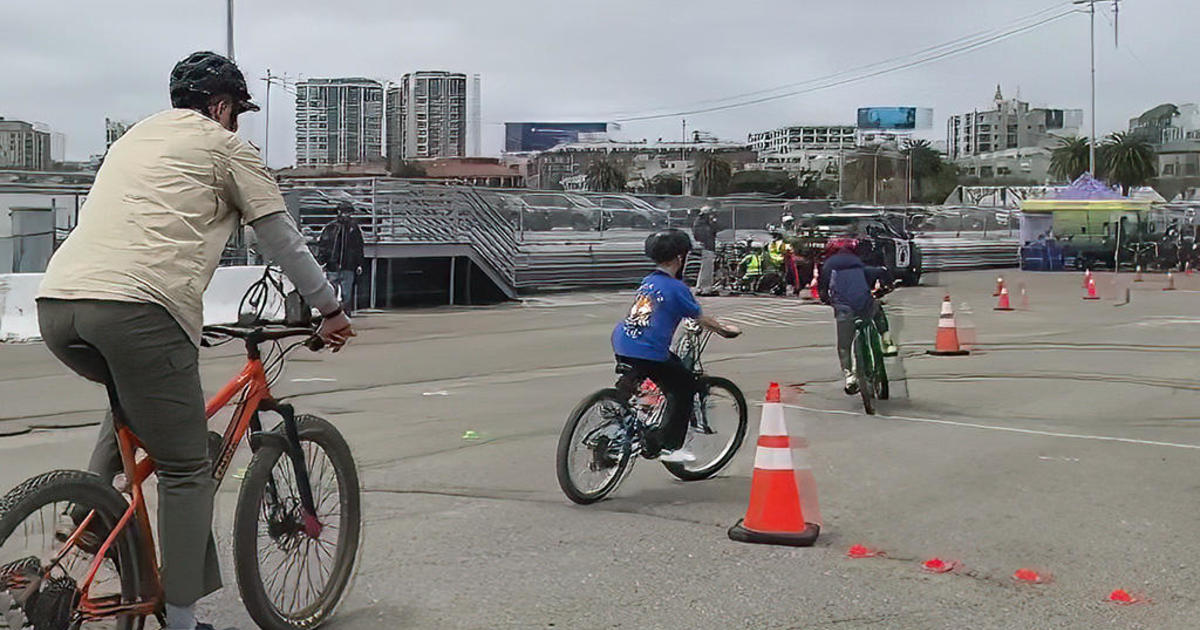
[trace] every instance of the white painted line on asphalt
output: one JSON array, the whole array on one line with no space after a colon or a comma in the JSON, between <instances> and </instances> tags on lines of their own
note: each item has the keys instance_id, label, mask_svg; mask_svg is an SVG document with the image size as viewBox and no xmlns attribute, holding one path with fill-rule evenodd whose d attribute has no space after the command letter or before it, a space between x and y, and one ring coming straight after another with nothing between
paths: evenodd
<instances>
[{"instance_id":1,"label":"white painted line on asphalt","mask_svg":"<svg viewBox=\"0 0 1200 630\"><path fill-rule=\"evenodd\" d=\"M1200 450L1200 444L1177 443L1108 436L1066 433L955 421L939 419L896 416L877 414L874 418L892 419L913 422L935 424L1018 433L1054 437L1125 443L1132 444ZM783 404L788 408L817 413L863 416L861 412L842 410L821 409L789 404Z\"/></svg>"},{"instance_id":2,"label":"white painted line on asphalt","mask_svg":"<svg viewBox=\"0 0 1200 630\"><path fill-rule=\"evenodd\" d=\"M310 378L294 378L290 381L296 383L315 382L337 382L337 378L319 377L312 377Z\"/></svg>"}]
</instances>

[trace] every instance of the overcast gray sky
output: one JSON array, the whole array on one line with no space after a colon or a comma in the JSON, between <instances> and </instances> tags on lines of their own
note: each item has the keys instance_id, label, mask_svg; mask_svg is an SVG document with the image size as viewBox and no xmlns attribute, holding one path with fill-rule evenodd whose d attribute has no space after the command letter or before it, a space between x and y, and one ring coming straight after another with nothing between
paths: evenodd
<instances>
[{"instance_id":1,"label":"overcast gray sky","mask_svg":"<svg viewBox=\"0 0 1200 630\"><path fill-rule=\"evenodd\" d=\"M261 103L266 68L295 77L366 76L386 81L416 69L443 69L481 74L485 153L500 152L504 120L612 120L615 112L654 113L797 82L911 53L1063 4L1062 0L597 0L442 0L435 2L398 2L394 0L237 0L236 55ZM137 119L168 106L167 78L173 63L196 49L224 50L224 0L103 0L7 1L0 27L0 117L41 121L68 135L67 159L81 159L103 150L104 116ZM1087 16L1080 13L963 55L846 85L723 112L687 116L689 129L706 129L725 139L745 140L746 133L791 123L853 123L857 106L911 105L935 108L931 139L943 139L946 116L988 106L996 85L1037 105L1087 109ZM1124 0L1120 14L1121 46L1114 49L1108 13L1098 15L1098 125L1101 133L1126 127L1127 119L1161 102L1194 102L1200 99L1194 64L1200 56L1194 25L1200 22L1200 3L1192 0ZM291 97L277 90L272 93L271 165L291 164L294 146ZM623 124L622 138L679 138L679 118ZM265 130L264 114L243 116L243 134L261 146Z\"/></svg>"}]
</instances>

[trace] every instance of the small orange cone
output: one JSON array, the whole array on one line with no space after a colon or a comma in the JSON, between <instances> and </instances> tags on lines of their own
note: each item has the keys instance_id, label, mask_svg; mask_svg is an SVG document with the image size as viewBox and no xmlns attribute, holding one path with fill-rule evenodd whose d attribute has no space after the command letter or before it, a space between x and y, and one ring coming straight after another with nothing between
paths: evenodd
<instances>
[{"instance_id":1,"label":"small orange cone","mask_svg":"<svg viewBox=\"0 0 1200 630\"><path fill-rule=\"evenodd\" d=\"M999 295L999 300L997 305L993 310L1000 311L1010 311L1014 310L1010 304L1009 293L1007 287L1002 286Z\"/></svg>"},{"instance_id":2,"label":"small orange cone","mask_svg":"<svg viewBox=\"0 0 1200 630\"><path fill-rule=\"evenodd\" d=\"M1013 579L1021 582L1039 584L1047 581L1047 577L1042 575L1033 569L1021 568L1016 571L1013 575Z\"/></svg>"},{"instance_id":3,"label":"small orange cone","mask_svg":"<svg viewBox=\"0 0 1200 630\"><path fill-rule=\"evenodd\" d=\"M874 557L883 557L886 555L881 551L867 547L861 544L855 544L848 549L847 553L847 557L854 559L860 559Z\"/></svg>"},{"instance_id":4,"label":"small orange cone","mask_svg":"<svg viewBox=\"0 0 1200 630\"><path fill-rule=\"evenodd\" d=\"M1122 605L1127 605L1135 603L1139 601L1138 599L1123 589L1116 589L1109 594L1109 601Z\"/></svg>"},{"instance_id":5,"label":"small orange cone","mask_svg":"<svg viewBox=\"0 0 1200 630\"><path fill-rule=\"evenodd\" d=\"M1001 295L1002 292L1005 287L1005 283L1003 277L997 277L996 286L995 291L994 289L993 297L997 297Z\"/></svg>"},{"instance_id":6,"label":"small orange cone","mask_svg":"<svg viewBox=\"0 0 1200 630\"><path fill-rule=\"evenodd\" d=\"M1135 276L1133 282L1143 282L1143 271L1141 265L1136 265Z\"/></svg>"},{"instance_id":7,"label":"small orange cone","mask_svg":"<svg viewBox=\"0 0 1200 630\"><path fill-rule=\"evenodd\" d=\"M810 292L810 299L816 301L820 301L819 286L819 266L814 265L814 272L809 286Z\"/></svg>"},{"instance_id":8,"label":"small orange cone","mask_svg":"<svg viewBox=\"0 0 1200 630\"><path fill-rule=\"evenodd\" d=\"M957 567L957 563L953 561L947 561L937 557L934 557L922 563L922 570L933 573L946 573L951 571Z\"/></svg>"},{"instance_id":9,"label":"small orange cone","mask_svg":"<svg viewBox=\"0 0 1200 630\"><path fill-rule=\"evenodd\" d=\"M1174 277L1171 271L1167 271L1167 286L1162 289L1165 291L1171 291L1176 290L1174 279Z\"/></svg>"},{"instance_id":10,"label":"small orange cone","mask_svg":"<svg viewBox=\"0 0 1200 630\"><path fill-rule=\"evenodd\" d=\"M1092 272L1089 268L1085 272L1082 285L1082 288L1087 288L1088 284L1093 278Z\"/></svg>"},{"instance_id":11,"label":"small orange cone","mask_svg":"<svg viewBox=\"0 0 1200 630\"><path fill-rule=\"evenodd\" d=\"M1097 293L1095 283L1093 278L1089 277L1087 287L1087 294L1082 298L1085 300L1099 300L1100 298Z\"/></svg>"},{"instance_id":12,"label":"small orange cone","mask_svg":"<svg viewBox=\"0 0 1200 630\"><path fill-rule=\"evenodd\" d=\"M968 355L969 351L962 349L959 344L957 328L950 296L946 294L943 301L939 318L934 350L929 350L928 354L939 356L959 356Z\"/></svg>"},{"instance_id":13,"label":"small orange cone","mask_svg":"<svg viewBox=\"0 0 1200 630\"><path fill-rule=\"evenodd\" d=\"M738 521L728 532L730 539L743 542L811 547L818 537L820 526L805 519L793 464L791 444L787 432L778 383L770 383L762 413L749 505L744 519Z\"/></svg>"},{"instance_id":14,"label":"small orange cone","mask_svg":"<svg viewBox=\"0 0 1200 630\"><path fill-rule=\"evenodd\" d=\"M1023 282L1019 287L1021 299L1021 304L1020 308L1023 310L1029 310L1030 305L1027 291L1025 286Z\"/></svg>"},{"instance_id":15,"label":"small orange cone","mask_svg":"<svg viewBox=\"0 0 1200 630\"><path fill-rule=\"evenodd\" d=\"M1194 273L1193 272L1191 265L1189 260L1189 262L1185 262L1185 274L1186 276L1190 276Z\"/></svg>"}]
</instances>

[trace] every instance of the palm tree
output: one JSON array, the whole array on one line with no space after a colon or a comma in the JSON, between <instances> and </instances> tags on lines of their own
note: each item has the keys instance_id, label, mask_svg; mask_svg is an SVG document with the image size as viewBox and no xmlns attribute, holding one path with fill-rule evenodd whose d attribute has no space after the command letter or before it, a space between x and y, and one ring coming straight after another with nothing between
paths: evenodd
<instances>
[{"instance_id":1,"label":"palm tree","mask_svg":"<svg viewBox=\"0 0 1200 630\"><path fill-rule=\"evenodd\" d=\"M693 182L692 194L703 196L716 196L725 194L728 190L732 175L732 165L726 160L718 158L707 152L702 152L696 157L695 166L696 177Z\"/></svg>"},{"instance_id":2,"label":"palm tree","mask_svg":"<svg viewBox=\"0 0 1200 630\"><path fill-rule=\"evenodd\" d=\"M1072 136L1058 136L1058 145L1053 149L1049 169L1050 174L1060 180L1072 182L1089 169L1089 161L1090 147L1088 138Z\"/></svg>"},{"instance_id":3,"label":"palm tree","mask_svg":"<svg viewBox=\"0 0 1200 630\"><path fill-rule=\"evenodd\" d=\"M1120 184L1123 195L1128 196L1131 189L1145 185L1157 174L1155 150L1142 136L1125 132L1117 132L1110 135L1099 149L1097 161L1103 165L1100 170L1105 174L1105 179L1112 184Z\"/></svg>"},{"instance_id":4,"label":"palm tree","mask_svg":"<svg viewBox=\"0 0 1200 630\"><path fill-rule=\"evenodd\" d=\"M925 200L928 194L926 188L936 188L933 180L945 170L952 168L945 163L941 152L934 149L927 139L907 140L902 152L908 159L913 189L912 200L917 201ZM940 195L943 200L946 195Z\"/></svg>"},{"instance_id":5,"label":"palm tree","mask_svg":"<svg viewBox=\"0 0 1200 630\"><path fill-rule=\"evenodd\" d=\"M608 158L603 158L592 162L588 167L585 176L587 190L601 192L622 192L625 188L627 177L623 166L615 160Z\"/></svg>"}]
</instances>

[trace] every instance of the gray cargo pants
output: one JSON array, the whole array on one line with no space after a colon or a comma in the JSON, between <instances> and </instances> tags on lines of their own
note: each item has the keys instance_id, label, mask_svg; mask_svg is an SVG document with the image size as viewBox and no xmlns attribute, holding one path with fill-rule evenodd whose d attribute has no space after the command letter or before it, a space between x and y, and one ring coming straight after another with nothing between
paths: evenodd
<instances>
[{"instance_id":1,"label":"gray cargo pants","mask_svg":"<svg viewBox=\"0 0 1200 630\"><path fill-rule=\"evenodd\" d=\"M205 408L198 363L198 350L174 319L159 305L111 301L42 299L38 301L40 331L48 349L66 365L92 381L101 378L71 345L85 344L94 347L106 361L126 422L143 444L156 465L159 492L158 519L165 600L173 605L187 606L222 586L212 529L212 517L215 486L209 462ZM109 480L122 469L111 414L104 420L88 469Z\"/></svg>"}]
</instances>

